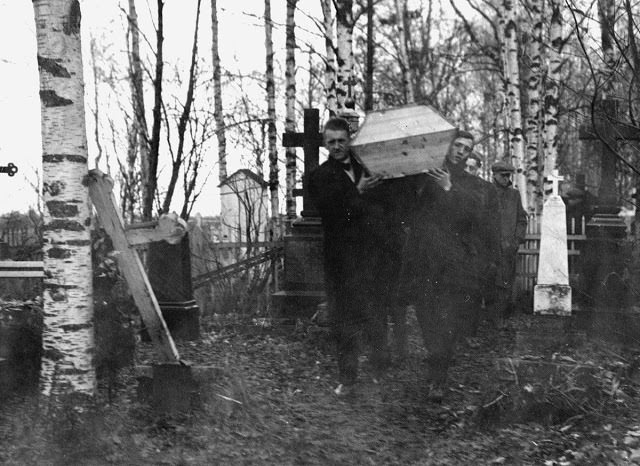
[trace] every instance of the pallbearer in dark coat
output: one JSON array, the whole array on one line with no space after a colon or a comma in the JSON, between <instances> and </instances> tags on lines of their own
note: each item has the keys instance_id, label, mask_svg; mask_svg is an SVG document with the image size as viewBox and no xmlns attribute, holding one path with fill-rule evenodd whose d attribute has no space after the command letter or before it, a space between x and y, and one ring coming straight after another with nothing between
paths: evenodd
<instances>
[{"instance_id":1,"label":"pallbearer in dark coat","mask_svg":"<svg viewBox=\"0 0 640 466\"><path fill-rule=\"evenodd\" d=\"M408 242L405 270L401 279L402 293L408 301L414 303L428 353L424 375L426 384L424 388L429 399L436 401L441 399L458 338L462 336L479 311L481 298L486 289L487 277L492 276L495 266L492 262L498 246L497 228L490 211L495 194L481 179L464 172L464 160L472 152L473 140L472 134L460 131L448 152L444 167L426 173L421 188L418 192L417 207Z\"/></svg>"},{"instance_id":2,"label":"pallbearer in dark coat","mask_svg":"<svg viewBox=\"0 0 640 466\"><path fill-rule=\"evenodd\" d=\"M382 209L367 198L367 192L379 182L379 177L367 175L361 165L353 158L349 149L350 136L348 121L338 118L332 118L326 123L324 131L325 144L329 152L329 158L309 175L309 193L321 216L324 235L325 276L330 316L337 344L339 377L340 381L336 393L341 394L356 381L358 369L358 342L363 332L372 345L372 363L375 368L384 364L386 350L382 333L386 330L382 323L382 318L374 313L372 303L376 295L373 285L376 272L378 255L372 252L384 237L385 224Z\"/></svg>"},{"instance_id":3,"label":"pallbearer in dark coat","mask_svg":"<svg viewBox=\"0 0 640 466\"><path fill-rule=\"evenodd\" d=\"M492 302L488 303L489 315L496 327L500 328L504 327L504 321L512 303L513 289L516 272L516 262L519 245L524 242L527 228L527 215L522 205L521 197L518 191L512 188L511 178L516 169L506 161L498 161L492 166L493 180L498 196L501 221L500 226L500 250L495 292Z\"/></svg>"}]
</instances>

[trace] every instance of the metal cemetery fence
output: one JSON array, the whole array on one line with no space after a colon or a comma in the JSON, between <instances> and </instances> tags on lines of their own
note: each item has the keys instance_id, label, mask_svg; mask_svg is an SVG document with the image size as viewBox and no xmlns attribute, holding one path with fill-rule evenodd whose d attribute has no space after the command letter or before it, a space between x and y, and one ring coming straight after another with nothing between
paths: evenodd
<instances>
[{"instance_id":1,"label":"metal cemetery fence","mask_svg":"<svg viewBox=\"0 0 640 466\"><path fill-rule=\"evenodd\" d=\"M529 216L525 243L519 248L516 266L516 280L515 287L517 295L532 293L536 284L540 243L540 224L541 216L533 214ZM572 219L568 226L567 235L569 278L570 284L575 286L576 282L579 278L581 262L580 251L583 243L586 239L585 230L585 220L583 216L580 220Z\"/></svg>"}]
</instances>

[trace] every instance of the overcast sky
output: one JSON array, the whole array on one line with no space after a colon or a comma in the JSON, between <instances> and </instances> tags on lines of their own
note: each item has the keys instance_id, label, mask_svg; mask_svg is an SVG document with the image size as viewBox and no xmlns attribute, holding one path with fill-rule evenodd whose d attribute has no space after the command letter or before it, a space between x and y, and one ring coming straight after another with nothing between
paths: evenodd
<instances>
[{"instance_id":1,"label":"overcast sky","mask_svg":"<svg viewBox=\"0 0 640 466\"><path fill-rule=\"evenodd\" d=\"M38 197L30 184L36 182L36 171L41 172L40 104L38 97L39 82L36 61L36 47L32 2L24 0L0 0L0 88L0 166L11 162L19 167L19 173L11 178L0 174L0 214L14 210L25 210L36 203ZM233 71L264 71L264 32L261 21L264 5L263 1L251 0L239 2L218 2L220 23L221 57L224 67ZM192 36L195 1L179 0L167 0L165 4L165 60L172 65L182 61L186 72ZM122 15L118 8L118 2L85 0L81 2L82 12L82 35L85 70L90 62L88 55L89 38L92 36L99 40L110 40L121 35ZM201 55L210 60L210 34L211 28L209 2L204 0L201 16ZM210 201L215 197L217 180L209 181L208 202L196 206L193 213L201 211L203 215L219 214L219 203ZM92 97L91 76L85 71L88 130L90 135L91 125L89 107ZM274 1L272 15L276 23L285 23L284 2ZM283 49L284 31L279 27L274 34L278 54ZM138 11L142 21L148 14L147 1L137 1ZM318 10L317 1L300 0L299 7ZM94 155L95 143L88 137L90 160ZM230 171L241 167L235 166L232 157ZM305 23L304 15L298 15L298 21ZM302 66L306 59L301 55L299 59ZM116 40L111 46L118 47Z\"/></svg>"}]
</instances>

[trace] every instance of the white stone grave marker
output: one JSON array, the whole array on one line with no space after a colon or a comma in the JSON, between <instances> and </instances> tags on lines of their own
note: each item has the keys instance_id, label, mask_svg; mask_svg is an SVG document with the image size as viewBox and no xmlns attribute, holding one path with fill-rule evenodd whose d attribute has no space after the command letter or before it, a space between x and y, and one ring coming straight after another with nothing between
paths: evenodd
<instances>
[{"instance_id":1,"label":"white stone grave marker","mask_svg":"<svg viewBox=\"0 0 640 466\"><path fill-rule=\"evenodd\" d=\"M571 307L572 295L569 283L566 221L566 209L564 203L558 193L558 182L565 179L558 175L558 170L553 170L551 177L553 184L553 191L544 204L542 214L540 248L537 283L534 289L534 314L567 316L571 315Z\"/></svg>"}]
</instances>

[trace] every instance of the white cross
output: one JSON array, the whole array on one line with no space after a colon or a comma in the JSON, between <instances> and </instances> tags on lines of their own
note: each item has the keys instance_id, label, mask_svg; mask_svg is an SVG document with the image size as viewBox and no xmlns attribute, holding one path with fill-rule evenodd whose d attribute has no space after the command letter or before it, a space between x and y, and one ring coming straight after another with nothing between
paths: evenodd
<instances>
[{"instance_id":1,"label":"white cross","mask_svg":"<svg viewBox=\"0 0 640 466\"><path fill-rule=\"evenodd\" d=\"M559 181L563 181L564 177L559 175L557 169L554 169L551 176L548 177L552 180L553 185L552 190L552 194L553 196L557 196L559 195L558 191L558 187Z\"/></svg>"}]
</instances>

